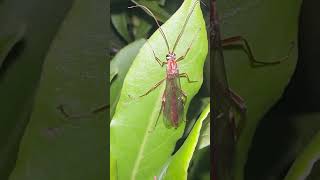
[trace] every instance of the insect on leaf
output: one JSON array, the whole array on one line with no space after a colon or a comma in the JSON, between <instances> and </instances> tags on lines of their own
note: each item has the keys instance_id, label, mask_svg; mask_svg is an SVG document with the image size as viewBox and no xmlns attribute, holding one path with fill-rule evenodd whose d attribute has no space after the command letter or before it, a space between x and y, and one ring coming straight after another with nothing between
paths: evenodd
<instances>
[{"instance_id":1,"label":"insect on leaf","mask_svg":"<svg viewBox=\"0 0 320 180\"><path fill-rule=\"evenodd\" d=\"M165 42L159 31L156 31L148 40L149 44L145 43L138 54L128 72L124 81L119 101L117 105L116 110L110 125L111 135L111 145L113 148L113 156L117 162L118 176L119 179L153 179L161 170L163 165L170 157L176 142L183 133L184 124L176 128L167 129L162 121L163 117L161 115L157 126L153 130L161 105L161 100L165 86L165 84L163 84L146 96L140 98L136 98L143 94L166 76L166 67L160 67L154 58L151 47L154 49L156 55L164 62L168 52ZM185 78L180 79L181 85L181 89L187 94L188 99L184 107L184 119L191 99L199 90L203 80L203 66L208 50L208 46L206 29L199 3L195 7L195 8L187 24L184 32L175 50L177 57L184 55L190 44L195 34L195 29L199 31L186 58L178 63L180 73L188 73L191 80L198 81L194 83L188 83ZM184 22L192 7L195 1L193 0L185 0L182 5L171 18L161 26L168 40L171 50Z\"/></svg>"}]
</instances>

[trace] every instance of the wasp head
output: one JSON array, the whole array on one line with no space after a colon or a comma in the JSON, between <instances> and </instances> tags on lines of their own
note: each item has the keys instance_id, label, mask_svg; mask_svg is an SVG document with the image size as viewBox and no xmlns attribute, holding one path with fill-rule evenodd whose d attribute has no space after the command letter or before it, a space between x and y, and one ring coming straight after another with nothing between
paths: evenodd
<instances>
[{"instance_id":1,"label":"wasp head","mask_svg":"<svg viewBox=\"0 0 320 180\"><path fill-rule=\"evenodd\" d=\"M176 58L176 54L173 52L171 52L166 55L166 59L167 61L171 60L175 60Z\"/></svg>"}]
</instances>

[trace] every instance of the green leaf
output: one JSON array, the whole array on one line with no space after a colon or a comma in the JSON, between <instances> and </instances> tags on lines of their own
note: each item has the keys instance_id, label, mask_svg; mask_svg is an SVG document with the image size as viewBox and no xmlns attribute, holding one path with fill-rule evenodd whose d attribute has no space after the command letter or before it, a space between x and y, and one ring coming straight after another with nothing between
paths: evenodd
<instances>
[{"instance_id":1,"label":"green leaf","mask_svg":"<svg viewBox=\"0 0 320 180\"><path fill-rule=\"evenodd\" d=\"M191 115L193 116L187 116L188 119L187 126L185 129L183 137L185 137L186 138L191 131L196 121L200 115L206 107L209 102L210 102L210 98L209 97L205 97L197 99L195 99L199 97L194 98L192 102L193 103L197 104L197 106L194 106L193 105L194 109L189 108L188 115L192 114ZM203 88L203 85L202 86Z\"/></svg>"},{"instance_id":2,"label":"green leaf","mask_svg":"<svg viewBox=\"0 0 320 180\"><path fill-rule=\"evenodd\" d=\"M138 54L128 72L124 81L119 101L117 105L116 110L110 125L111 133L111 139L112 155L117 161L119 179L151 179L156 175L160 173L162 166L170 157L176 142L183 132L184 124L176 129L167 129L161 121L162 115L155 129L153 129L161 106L161 99L164 88L164 84L146 96L141 98L136 98L147 91L156 83L165 78L166 72L165 67L160 67L153 57L152 48L146 42ZM180 73L188 73L190 79L198 81L195 83L188 83L185 79L181 79L181 86L188 96L188 100L185 106L185 112L186 114L191 98L198 92L203 80L203 68L204 62L207 52L208 44L205 25L199 4L198 3L175 50L178 57L185 53L195 35L197 35L186 58L179 63L179 67ZM162 26L162 28L168 39L171 49L194 2L190 0L186 0L176 13ZM148 40L153 48L157 56L163 60L168 52L164 40L158 30ZM194 32L201 27L198 35Z\"/></svg>"},{"instance_id":3,"label":"green leaf","mask_svg":"<svg viewBox=\"0 0 320 180\"><path fill-rule=\"evenodd\" d=\"M112 81L118 73L119 70L117 65L116 65L114 61L111 61L110 64L110 82L112 82Z\"/></svg>"},{"instance_id":4,"label":"green leaf","mask_svg":"<svg viewBox=\"0 0 320 180\"><path fill-rule=\"evenodd\" d=\"M169 19L170 15L166 10L159 6L159 3L156 1L140 0L135 0L137 1L132 0L130 0L136 4L144 5L145 6L153 12L153 13L160 22L164 22Z\"/></svg>"},{"instance_id":5,"label":"green leaf","mask_svg":"<svg viewBox=\"0 0 320 180\"><path fill-rule=\"evenodd\" d=\"M111 155L110 160L110 180L117 180L117 173L118 175L117 170L117 164L116 159L115 161Z\"/></svg>"},{"instance_id":6,"label":"green leaf","mask_svg":"<svg viewBox=\"0 0 320 180\"><path fill-rule=\"evenodd\" d=\"M163 179L169 179L167 180L176 179L187 179L187 175L188 175L187 171L192 157L199 139L200 133L200 129L201 131L203 121L206 119L210 111L210 104L208 104L200 116L188 137L182 146L173 156L167 168L167 171L164 176Z\"/></svg>"},{"instance_id":7,"label":"green leaf","mask_svg":"<svg viewBox=\"0 0 320 180\"><path fill-rule=\"evenodd\" d=\"M254 139L254 143L250 150L249 159L246 165L246 179L262 179L283 178L283 173L288 171L288 168L297 157L305 148L320 129L320 113L314 112L316 113L298 113L294 110L289 112L287 111L292 101L286 101L286 103L282 103L275 108L272 109L264 118L259 126L259 131L256 132ZM261 162L265 162L262 165Z\"/></svg>"},{"instance_id":8,"label":"green leaf","mask_svg":"<svg viewBox=\"0 0 320 180\"><path fill-rule=\"evenodd\" d=\"M207 117L208 120L205 120L209 123L205 123L203 129L203 130L200 135L199 140L199 144L198 149L201 149L209 146L210 144L210 117Z\"/></svg>"},{"instance_id":9,"label":"green leaf","mask_svg":"<svg viewBox=\"0 0 320 180\"><path fill-rule=\"evenodd\" d=\"M109 161L106 157L108 138L108 125L105 113L79 118L66 119L63 115L56 107L61 104L65 105L66 111L72 114L86 113L92 108L106 103L106 80L108 74L106 57L107 37L105 26L105 2L97 0L89 1L75 0L73 6L68 13L55 37L45 58L45 63L42 67L42 75L37 94L34 101L32 113L28 115L30 120L20 144L19 151L15 167L10 176L10 180L40 180L75 179L80 180L97 179L108 179L107 171L110 170L106 168ZM53 1L50 7L58 2ZM43 11L47 11L51 8L47 8ZM47 21L42 24L49 24Z\"/></svg>"},{"instance_id":10,"label":"green leaf","mask_svg":"<svg viewBox=\"0 0 320 180\"><path fill-rule=\"evenodd\" d=\"M218 9L221 21L222 38L241 35L249 41L255 57L260 60L271 60L286 56L293 41L295 43L295 47L289 58L284 63L256 68L251 66L247 55L241 48L232 48L224 51L227 74L231 89L244 99L248 110L246 122L236 145L235 153L234 172L233 176L237 179L243 179L244 175L244 169L247 159L247 155L256 127L263 116L281 96L285 88L290 80L295 68L297 60L297 43L298 17L301 0L297 1L286 0L280 2L276 0L264 1L259 0L255 1L245 0L245 1L229 3L226 1L218 1Z\"/></svg>"},{"instance_id":11,"label":"green leaf","mask_svg":"<svg viewBox=\"0 0 320 180\"><path fill-rule=\"evenodd\" d=\"M115 66L118 70L117 74L118 74L114 81L112 83L110 87L110 103L111 107L110 114L111 118L113 116L116 106L117 103L119 99L123 81L134 59L142 46L146 41L145 39L141 39L133 42L128 45L120 50L116 55L111 62L111 67Z\"/></svg>"},{"instance_id":12,"label":"green leaf","mask_svg":"<svg viewBox=\"0 0 320 180\"><path fill-rule=\"evenodd\" d=\"M25 24L26 30L23 36L23 40L16 44L5 60L7 66L2 66L0 76L0 112L1 116L0 131L0 179L7 179L15 165L17 155L19 148L19 144L29 120L31 111L33 107L34 97L38 89L39 81L41 75L42 67L46 54L55 35L59 27L72 3L70 0L63 1L47 0L33 0L27 1L11 0L9 1L2 1L0 8L0 15L1 33L18 33Z\"/></svg>"},{"instance_id":13,"label":"green leaf","mask_svg":"<svg viewBox=\"0 0 320 180\"><path fill-rule=\"evenodd\" d=\"M123 12L122 13L114 14L111 15L111 19L112 23L117 31L127 42L131 42L132 40L132 39L129 33L127 26L128 25L127 14Z\"/></svg>"},{"instance_id":14,"label":"green leaf","mask_svg":"<svg viewBox=\"0 0 320 180\"><path fill-rule=\"evenodd\" d=\"M145 38L150 30L151 30L152 26L152 25L147 22L147 21L142 18L138 18L137 16L133 16L132 18L134 27L133 32L135 39Z\"/></svg>"},{"instance_id":15,"label":"green leaf","mask_svg":"<svg viewBox=\"0 0 320 180\"><path fill-rule=\"evenodd\" d=\"M276 179L283 178L283 174L288 171L288 167L292 165L292 163L316 134L320 129L320 113L297 113L297 111L287 111L292 101L283 101L277 105L277 108L273 108L264 118L259 126L259 131L256 132L250 152L248 161L246 165L246 179L250 180L261 179L270 179L274 178ZM265 162L262 164L259 162Z\"/></svg>"},{"instance_id":16,"label":"green leaf","mask_svg":"<svg viewBox=\"0 0 320 180\"><path fill-rule=\"evenodd\" d=\"M286 177L285 176L285 180L295 180L306 179L306 178L310 173L315 163L320 160L320 130L312 139L310 143L307 145L303 151L297 158L291 167Z\"/></svg>"},{"instance_id":17,"label":"green leaf","mask_svg":"<svg viewBox=\"0 0 320 180\"><path fill-rule=\"evenodd\" d=\"M195 180L208 180L210 179L211 163L210 159L211 155L211 149L208 145L208 147L200 149L198 147L196 151L195 151L188 169L188 178L186 179ZM206 121L205 119L203 123ZM208 118L210 116L209 114Z\"/></svg>"},{"instance_id":18,"label":"green leaf","mask_svg":"<svg viewBox=\"0 0 320 180\"><path fill-rule=\"evenodd\" d=\"M13 32L6 32L0 31L0 69L5 59L12 48L20 41L21 41L25 33L26 25L24 24L19 24L21 25L17 25L17 27L13 28Z\"/></svg>"},{"instance_id":19,"label":"green leaf","mask_svg":"<svg viewBox=\"0 0 320 180\"><path fill-rule=\"evenodd\" d=\"M159 4L163 6L165 5L166 0L159 0Z\"/></svg>"}]
</instances>

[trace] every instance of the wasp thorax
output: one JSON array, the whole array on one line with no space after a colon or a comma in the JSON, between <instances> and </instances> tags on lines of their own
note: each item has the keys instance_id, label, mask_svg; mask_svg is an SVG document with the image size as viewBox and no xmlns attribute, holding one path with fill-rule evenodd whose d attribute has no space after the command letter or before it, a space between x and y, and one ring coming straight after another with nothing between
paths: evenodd
<instances>
[{"instance_id":1,"label":"wasp thorax","mask_svg":"<svg viewBox=\"0 0 320 180\"><path fill-rule=\"evenodd\" d=\"M176 58L176 54L172 52L166 55L166 59L167 61L170 60L175 60Z\"/></svg>"}]
</instances>

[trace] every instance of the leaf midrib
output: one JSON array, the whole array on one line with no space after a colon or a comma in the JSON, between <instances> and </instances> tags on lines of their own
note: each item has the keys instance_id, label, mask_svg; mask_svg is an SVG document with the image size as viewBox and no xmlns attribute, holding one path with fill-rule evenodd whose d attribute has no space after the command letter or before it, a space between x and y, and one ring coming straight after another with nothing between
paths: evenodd
<instances>
[{"instance_id":1,"label":"leaf midrib","mask_svg":"<svg viewBox=\"0 0 320 180\"><path fill-rule=\"evenodd\" d=\"M146 143L147 145L148 138L150 135L151 134L147 131L152 128L152 123L153 125L154 121L149 121L149 122L146 129L145 130L144 137L143 135L143 140L139 149L140 149L137 156L136 160L134 164L133 169L130 180L135 180L136 176L138 172L141 161L142 161L145 148ZM151 119L155 119L159 112L159 110L156 110L156 108L153 108L153 110L151 114ZM163 84L160 92L163 92L164 88L163 89L164 85ZM161 97L161 93L159 93L159 95L157 99L160 99ZM155 100L155 105L154 107L160 102L156 101Z\"/></svg>"}]
</instances>

